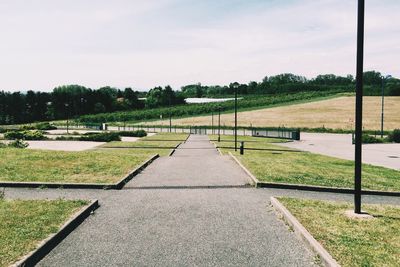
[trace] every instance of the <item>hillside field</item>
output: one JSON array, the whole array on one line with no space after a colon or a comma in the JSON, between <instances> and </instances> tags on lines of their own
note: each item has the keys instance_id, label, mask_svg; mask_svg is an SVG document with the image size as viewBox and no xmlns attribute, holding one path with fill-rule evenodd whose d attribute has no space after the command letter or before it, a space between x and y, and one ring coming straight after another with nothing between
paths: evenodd
<instances>
[{"instance_id":1,"label":"hillside field","mask_svg":"<svg viewBox=\"0 0 400 267\"><path fill-rule=\"evenodd\" d=\"M355 96L345 96L336 98L314 102L248 111L238 112L238 126L255 126L260 127L267 126L276 127L280 126L291 127L301 127L316 128L321 127L350 130L354 128L355 106ZM381 119L381 97L364 97L363 124L365 130L379 130ZM400 128L400 97L385 97L385 119L384 126L385 130L392 130L396 128ZM212 121L211 116L199 116L180 119L173 119L173 125L211 125ZM221 114L221 125L234 126L234 117L233 113ZM152 125L168 125L168 120L148 122ZM218 124L218 117L214 114L214 124Z\"/></svg>"}]
</instances>

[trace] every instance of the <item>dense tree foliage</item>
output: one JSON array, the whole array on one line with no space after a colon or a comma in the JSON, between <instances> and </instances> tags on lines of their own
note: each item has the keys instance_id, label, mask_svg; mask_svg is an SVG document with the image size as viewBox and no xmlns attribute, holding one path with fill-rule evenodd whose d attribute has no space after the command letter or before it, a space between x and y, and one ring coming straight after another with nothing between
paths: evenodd
<instances>
[{"instance_id":1,"label":"dense tree foliage","mask_svg":"<svg viewBox=\"0 0 400 267\"><path fill-rule=\"evenodd\" d=\"M0 124L11 124L70 118L86 114L92 114L125 110L134 110L144 108L144 103L138 100L138 93L129 88L122 90L109 87L104 87L97 90L93 90L79 85L69 85L67 86L61 86L56 88L50 93L37 92L29 91L25 94L18 92L11 93L2 91L0 93Z\"/></svg>"},{"instance_id":2,"label":"dense tree foliage","mask_svg":"<svg viewBox=\"0 0 400 267\"><path fill-rule=\"evenodd\" d=\"M350 75L344 77L331 74L319 75L312 79L288 73L267 77L260 82L251 81L247 84L232 83L224 86L204 86L199 83L183 86L180 91L174 91L170 86L153 88L147 92L138 92L128 88L122 90L106 86L96 90L77 85L70 85L57 87L50 93L29 91L25 93L0 91L0 124L12 124L71 118L76 118L83 115L115 112L120 111L130 111L159 108L184 104L184 98L191 97L219 97L232 96L237 88L239 95L279 95L303 92L354 91L355 85L354 77ZM383 80L380 72L370 71L364 73L365 95L380 95ZM386 95L400 96L400 80L395 78L384 79L385 91ZM140 101L139 98L146 98Z\"/></svg>"}]
</instances>

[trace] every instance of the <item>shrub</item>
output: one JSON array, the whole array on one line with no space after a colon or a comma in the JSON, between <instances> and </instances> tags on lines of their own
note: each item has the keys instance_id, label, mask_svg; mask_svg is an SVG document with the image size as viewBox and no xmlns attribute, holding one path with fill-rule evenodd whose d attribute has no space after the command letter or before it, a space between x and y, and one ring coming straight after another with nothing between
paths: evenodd
<instances>
[{"instance_id":1,"label":"shrub","mask_svg":"<svg viewBox=\"0 0 400 267\"><path fill-rule=\"evenodd\" d=\"M116 141L120 141L121 139L118 133L95 133L97 134L85 135L80 137L79 140L82 141L88 141L105 142Z\"/></svg>"},{"instance_id":2,"label":"shrub","mask_svg":"<svg viewBox=\"0 0 400 267\"><path fill-rule=\"evenodd\" d=\"M394 131L390 133L388 138L389 140L389 141L397 143L400 143L400 129L395 129Z\"/></svg>"},{"instance_id":3,"label":"shrub","mask_svg":"<svg viewBox=\"0 0 400 267\"><path fill-rule=\"evenodd\" d=\"M384 140L367 134L363 134L362 137L362 143L368 144L369 143L383 143Z\"/></svg>"},{"instance_id":4,"label":"shrub","mask_svg":"<svg viewBox=\"0 0 400 267\"><path fill-rule=\"evenodd\" d=\"M22 148L22 149L27 147L29 146L28 143L25 142L19 139L18 139L14 141L9 143L8 145L9 147L18 148Z\"/></svg>"},{"instance_id":5,"label":"shrub","mask_svg":"<svg viewBox=\"0 0 400 267\"><path fill-rule=\"evenodd\" d=\"M147 136L147 135L146 131L142 130L137 130L135 131L121 131L117 133L121 136L136 137L143 137Z\"/></svg>"},{"instance_id":6,"label":"shrub","mask_svg":"<svg viewBox=\"0 0 400 267\"><path fill-rule=\"evenodd\" d=\"M79 137L67 136L58 136L54 139L56 140L61 141L79 141Z\"/></svg>"},{"instance_id":7,"label":"shrub","mask_svg":"<svg viewBox=\"0 0 400 267\"><path fill-rule=\"evenodd\" d=\"M45 131L46 130L53 130L58 128L48 122L43 122L41 123L37 123L35 126L36 129L39 130Z\"/></svg>"},{"instance_id":8,"label":"shrub","mask_svg":"<svg viewBox=\"0 0 400 267\"><path fill-rule=\"evenodd\" d=\"M4 135L5 139L18 140L16 139L29 140L43 140L47 139L43 134L41 131L36 130L30 131L32 130L25 130L23 131L10 131L5 133Z\"/></svg>"}]
</instances>

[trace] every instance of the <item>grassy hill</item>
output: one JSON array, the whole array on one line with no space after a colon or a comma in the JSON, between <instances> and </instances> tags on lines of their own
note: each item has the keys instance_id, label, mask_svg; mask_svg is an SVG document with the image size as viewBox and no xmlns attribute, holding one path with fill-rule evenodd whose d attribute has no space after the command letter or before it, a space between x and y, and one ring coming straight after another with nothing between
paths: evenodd
<instances>
[{"instance_id":1,"label":"grassy hill","mask_svg":"<svg viewBox=\"0 0 400 267\"><path fill-rule=\"evenodd\" d=\"M340 97L305 103L253 110L239 112L238 117L238 126L259 126L278 127L278 126L306 128L317 128L324 127L328 128L350 130L354 128L355 100L355 96L342 96ZM379 130L381 121L381 97L364 97L364 116L363 121L365 130ZM385 121L384 125L386 130L392 130L396 128L400 128L400 97L385 97ZM212 120L211 116L197 116L188 118L176 119L173 120L173 125L211 125ZM234 126L234 118L233 114L221 114L221 125ZM156 125L166 125L170 122L160 120L149 123ZM218 119L214 116L214 123Z\"/></svg>"},{"instance_id":2,"label":"grassy hill","mask_svg":"<svg viewBox=\"0 0 400 267\"><path fill-rule=\"evenodd\" d=\"M174 118L182 118L203 115L210 115L214 112L215 114L219 109L223 112L233 112L234 108L234 101L226 101L228 102L217 103L195 104L189 104L169 107L120 112L106 113L82 116L76 120L82 123L124 123L122 122L132 123L145 122L158 120L161 117L165 119L169 117L169 113ZM293 93L289 94L259 95L246 96L238 102L238 107L241 111L257 109L306 102L329 98L337 96L342 91L311 91L309 92Z\"/></svg>"}]
</instances>

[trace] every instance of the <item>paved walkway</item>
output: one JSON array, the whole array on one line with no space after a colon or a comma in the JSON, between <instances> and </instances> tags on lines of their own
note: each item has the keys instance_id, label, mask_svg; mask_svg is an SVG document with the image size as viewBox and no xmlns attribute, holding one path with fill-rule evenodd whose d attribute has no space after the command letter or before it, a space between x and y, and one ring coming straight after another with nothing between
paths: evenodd
<instances>
[{"instance_id":1,"label":"paved walkway","mask_svg":"<svg viewBox=\"0 0 400 267\"><path fill-rule=\"evenodd\" d=\"M228 158L220 156L205 136L191 136L186 144L182 145L173 156L158 159L121 191L93 190L10 189L6 191L6 198L42 198L99 199L101 207L39 263L39 266L313 266L314 256L306 248L302 241L298 239L276 215L269 205L269 197L287 195L314 198L352 200L350 195L305 192L289 190L258 189L245 187L248 178L236 164ZM399 198L365 197L366 202L400 204Z\"/></svg>"},{"instance_id":2,"label":"paved walkway","mask_svg":"<svg viewBox=\"0 0 400 267\"><path fill-rule=\"evenodd\" d=\"M283 146L326 155L350 160L354 160L354 145L352 145L352 138L351 134L332 134L310 133L302 133L301 136L302 140L289 143L282 144ZM363 162L374 165L400 170L400 144L363 144Z\"/></svg>"},{"instance_id":3,"label":"paved walkway","mask_svg":"<svg viewBox=\"0 0 400 267\"><path fill-rule=\"evenodd\" d=\"M249 183L249 179L243 171L238 165L233 163L229 156L221 156L216 149L214 145L210 143L207 136L200 136L192 135L186 143L180 145L172 157L163 157L158 160L145 169L143 173L127 184L125 188L147 188L168 187L172 188L176 187L180 188L185 187L202 187L213 186L228 187L243 186Z\"/></svg>"}]
</instances>

